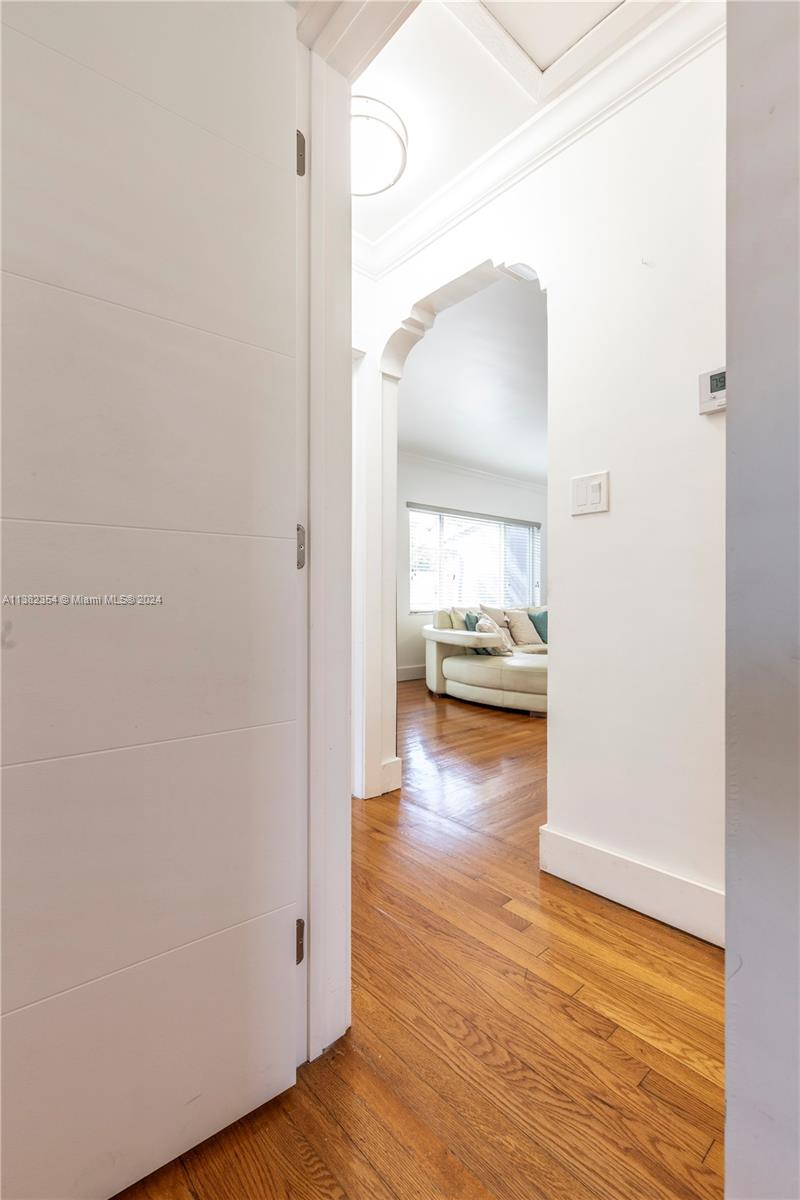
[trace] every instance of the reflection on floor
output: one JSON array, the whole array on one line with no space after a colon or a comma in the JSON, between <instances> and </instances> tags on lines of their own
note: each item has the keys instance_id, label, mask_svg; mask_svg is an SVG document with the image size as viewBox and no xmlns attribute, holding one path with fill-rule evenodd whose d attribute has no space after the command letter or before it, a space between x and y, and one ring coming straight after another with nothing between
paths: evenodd
<instances>
[{"instance_id":1,"label":"reflection on floor","mask_svg":"<svg viewBox=\"0 0 800 1200\"><path fill-rule=\"evenodd\" d=\"M354 804L354 1024L350 1034L319 1060L301 1069L298 1086L127 1192L125 1200L318 1200L694 1200L722 1199L722 954L718 949L538 871L536 829L545 820L546 720L430 696L421 682L399 684L399 729L406 776L402 792Z\"/></svg>"}]
</instances>

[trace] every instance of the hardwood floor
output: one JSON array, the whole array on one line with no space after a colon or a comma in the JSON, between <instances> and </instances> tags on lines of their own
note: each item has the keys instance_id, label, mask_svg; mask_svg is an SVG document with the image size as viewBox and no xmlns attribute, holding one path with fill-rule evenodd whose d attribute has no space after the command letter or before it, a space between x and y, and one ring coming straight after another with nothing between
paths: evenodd
<instances>
[{"instance_id":1,"label":"hardwood floor","mask_svg":"<svg viewBox=\"0 0 800 1200\"><path fill-rule=\"evenodd\" d=\"M723 970L720 950L538 871L536 828L545 820L546 720L429 696L422 682L399 684L399 726L405 770L403 791L353 805L354 1018L352 1031L322 1058L300 1069L298 1086L123 1194L126 1200L547 1200L722 1200Z\"/></svg>"}]
</instances>

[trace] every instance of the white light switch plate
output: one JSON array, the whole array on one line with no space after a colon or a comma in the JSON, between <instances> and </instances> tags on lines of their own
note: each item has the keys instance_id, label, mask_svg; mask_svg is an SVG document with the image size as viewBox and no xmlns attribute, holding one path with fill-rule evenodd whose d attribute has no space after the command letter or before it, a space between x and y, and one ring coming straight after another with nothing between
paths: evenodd
<instances>
[{"instance_id":1,"label":"white light switch plate","mask_svg":"<svg viewBox=\"0 0 800 1200\"><path fill-rule=\"evenodd\" d=\"M609 471L572 478L572 515L582 515L609 511Z\"/></svg>"}]
</instances>

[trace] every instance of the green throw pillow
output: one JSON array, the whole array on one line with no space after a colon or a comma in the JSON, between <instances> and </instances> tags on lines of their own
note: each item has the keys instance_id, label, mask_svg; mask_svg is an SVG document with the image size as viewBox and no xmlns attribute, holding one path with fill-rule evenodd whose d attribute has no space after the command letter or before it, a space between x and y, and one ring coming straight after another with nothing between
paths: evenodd
<instances>
[{"instance_id":1,"label":"green throw pillow","mask_svg":"<svg viewBox=\"0 0 800 1200\"><path fill-rule=\"evenodd\" d=\"M476 632L477 623L480 618L478 614L468 612L463 615L468 632ZM490 655L490 649L481 647L475 649L475 653L481 655Z\"/></svg>"},{"instance_id":2,"label":"green throw pillow","mask_svg":"<svg viewBox=\"0 0 800 1200\"><path fill-rule=\"evenodd\" d=\"M540 612L528 614L533 625L545 645L548 641L548 611L546 609Z\"/></svg>"}]
</instances>

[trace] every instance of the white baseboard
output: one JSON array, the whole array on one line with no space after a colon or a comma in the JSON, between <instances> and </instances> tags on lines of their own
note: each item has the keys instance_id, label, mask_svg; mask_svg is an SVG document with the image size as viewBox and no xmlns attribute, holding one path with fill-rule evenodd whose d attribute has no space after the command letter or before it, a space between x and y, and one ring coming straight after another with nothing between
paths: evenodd
<instances>
[{"instance_id":1,"label":"white baseboard","mask_svg":"<svg viewBox=\"0 0 800 1200\"><path fill-rule=\"evenodd\" d=\"M724 946L724 923L725 895L722 891L558 832L545 825L540 830L540 863L542 870L720 946Z\"/></svg>"},{"instance_id":2,"label":"white baseboard","mask_svg":"<svg viewBox=\"0 0 800 1200\"><path fill-rule=\"evenodd\" d=\"M398 756L383 763L381 767L381 780L382 794L401 788L402 776L402 761Z\"/></svg>"},{"instance_id":3,"label":"white baseboard","mask_svg":"<svg viewBox=\"0 0 800 1200\"><path fill-rule=\"evenodd\" d=\"M425 678L426 671L425 664L421 664L415 666L397 667L397 678L398 682Z\"/></svg>"}]
</instances>

